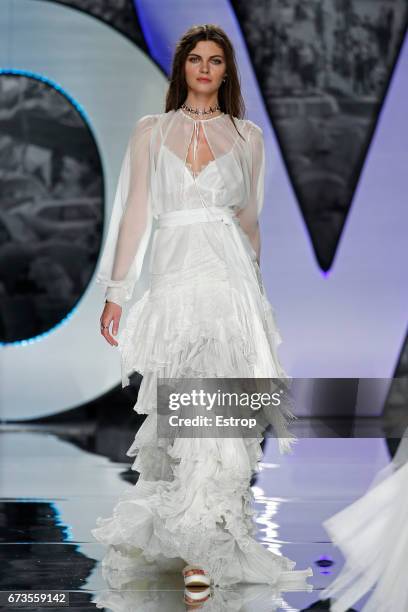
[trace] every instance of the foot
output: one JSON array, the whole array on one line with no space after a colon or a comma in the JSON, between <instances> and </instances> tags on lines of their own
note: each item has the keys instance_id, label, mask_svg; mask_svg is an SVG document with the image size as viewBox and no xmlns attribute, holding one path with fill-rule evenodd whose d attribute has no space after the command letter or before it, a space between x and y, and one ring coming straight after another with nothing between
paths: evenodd
<instances>
[{"instance_id":1,"label":"foot","mask_svg":"<svg viewBox=\"0 0 408 612\"><path fill-rule=\"evenodd\" d=\"M186 565L182 571L185 586L188 587L194 586L207 587L211 585L211 579L207 572L203 569L199 567L191 565Z\"/></svg>"}]
</instances>

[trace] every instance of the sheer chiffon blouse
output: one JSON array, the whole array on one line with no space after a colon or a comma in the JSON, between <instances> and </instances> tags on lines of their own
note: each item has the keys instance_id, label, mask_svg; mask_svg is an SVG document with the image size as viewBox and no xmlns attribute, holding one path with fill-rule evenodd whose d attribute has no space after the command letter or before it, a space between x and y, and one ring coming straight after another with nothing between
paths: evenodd
<instances>
[{"instance_id":1,"label":"sheer chiffon blouse","mask_svg":"<svg viewBox=\"0 0 408 612\"><path fill-rule=\"evenodd\" d=\"M240 226L248 235L252 235L257 226L264 199L265 151L262 129L250 120L232 118L226 113L207 119L196 119L179 109L160 114L145 115L139 119L132 130L121 165L113 206L105 242L97 271L96 281L106 287L105 298L120 305L131 299L135 285L140 276L144 258L153 229L153 219L169 211L203 206L203 201L208 205L228 208L239 215Z\"/></svg>"}]
</instances>

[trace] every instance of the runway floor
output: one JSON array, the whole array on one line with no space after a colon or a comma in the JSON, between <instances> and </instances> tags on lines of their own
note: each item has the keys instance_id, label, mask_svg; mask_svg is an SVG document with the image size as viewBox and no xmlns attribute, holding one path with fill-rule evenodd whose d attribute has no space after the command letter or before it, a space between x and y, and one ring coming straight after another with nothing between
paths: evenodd
<instances>
[{"instance_id":1,"label":"runway floor","mask_svg":"<svg viewBox=\"0 0 408 612\"><path fill-rule=\"evenodd\" d=\"M122 491L133 484L138 474L128 469L132 460L119 451L122 462L111 461L104 449L127 446L118 434L109 430L95 441L92 430L82 426L58 428L7 426L1 428L1 513L1 592L10 591L63 591L69 594L69 609L95 609L97 604L104 609L148 612L184 610L182 577L174 576L153 586L141 581L122 591L112 591L103 579L100 562L105 550L90 534L97 515L108 516ZM309 438L299 440L293 455L280 456L273 438L266 441L261 469L253 488L255 496L259 539L272 551L284 554L297 562L296 569L313 568L314 576L307 580L314 586L312 592L274 593L273 588L263 585L247 585L222 594L219 610L271 611L329 610L328 602L319 602L318 592L336 576L342 564L341 554L330 544L321 522L364 493L375 473L390 460L386 440L379 438L351 439L331 438ZM215 598L210 605L204 604L202 610L217 610ZM9 604L3 602L0 609L10 610ZM359 602L354 609L360 611L363 602ZM48 609L61 609L51 604Z\"/></svg>"}]
</instances>

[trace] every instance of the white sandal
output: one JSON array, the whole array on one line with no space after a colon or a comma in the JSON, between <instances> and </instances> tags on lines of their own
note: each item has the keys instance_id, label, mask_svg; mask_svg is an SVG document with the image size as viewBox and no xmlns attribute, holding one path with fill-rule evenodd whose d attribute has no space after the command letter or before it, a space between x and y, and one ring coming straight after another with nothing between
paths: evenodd
<instances>
[{"instance_id":1,"label":"white sandal","mask_svg":"<svg viewBox=\"0 0 408 612\"><path fill-rule=\"evenodd\" d=\"M196 566L191 565L187 565L183 568L182 573L184 578L184 582L185 586L207 586L207 587L211 585L211 579L207 572L201 568Z\"/></svg>"}]
</instances>

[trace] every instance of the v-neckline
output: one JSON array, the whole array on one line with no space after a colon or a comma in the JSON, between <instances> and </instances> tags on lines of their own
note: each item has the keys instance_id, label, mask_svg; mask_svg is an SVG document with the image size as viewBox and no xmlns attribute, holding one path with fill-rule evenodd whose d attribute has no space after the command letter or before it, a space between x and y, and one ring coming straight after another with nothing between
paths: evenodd
<instances>
[{"instance_id":1,"label":"v-neckline","mask_svg":"<svg viewBox=\"0 0 408 612\"><path fill-rule=\"evenodd\" d=\"M194 180L198 179L201 175L208 167L209 166L217 160L213 159L212 159L204 165L198 173L194 173L194 172L191 167L191 163L187 162L184 163L186 169L191 176Z\"/></svg>"},{"instance_id":2,"label":"v-neckline","mask_svg":"<svg viewBox=\"0 0 408 612\"><path fill-rule=\"evenodd\" d=\"M197 180L205 171L208 167L212 165L216 160L217 159L212 159L206 164L204 166L200 171L198 174L194 175L192 171L190 169L186 162L182 162L184 161L174 152L170 148L163 144L164 148L172 154L183 166L185 170L193 180Z\"/></svg>"}]
</instances>

